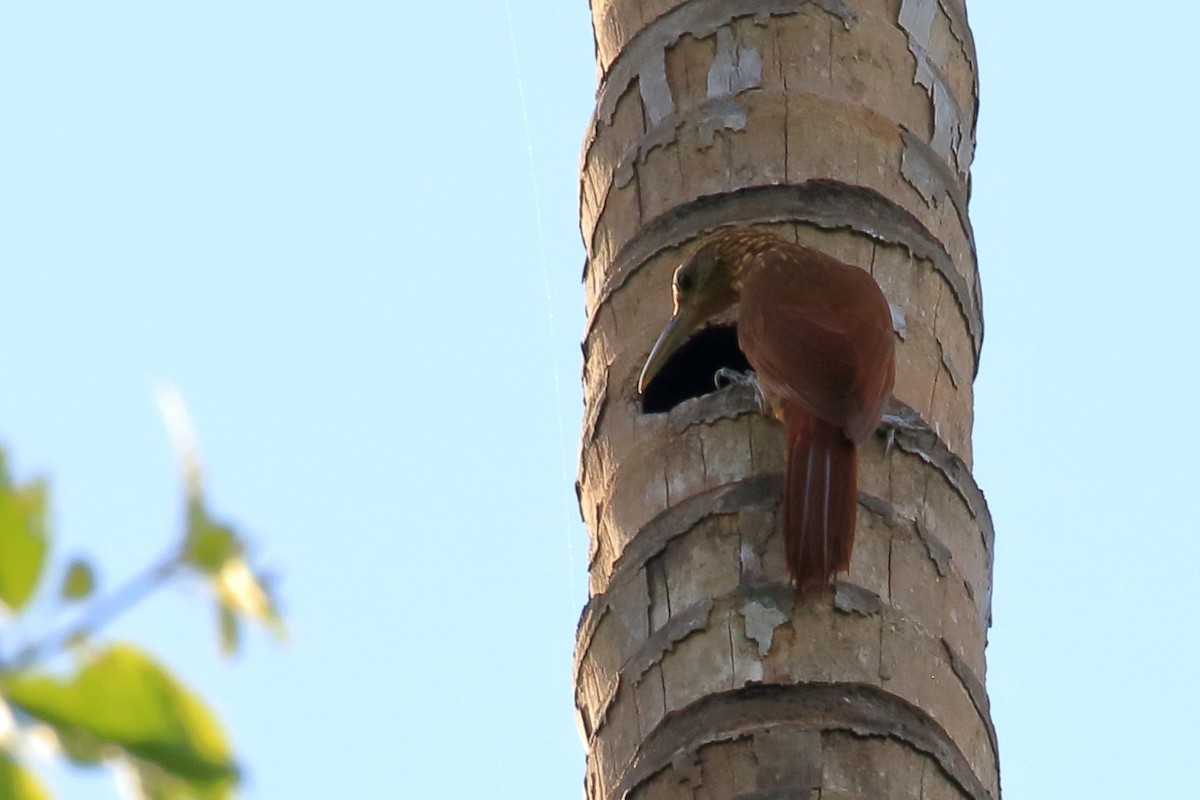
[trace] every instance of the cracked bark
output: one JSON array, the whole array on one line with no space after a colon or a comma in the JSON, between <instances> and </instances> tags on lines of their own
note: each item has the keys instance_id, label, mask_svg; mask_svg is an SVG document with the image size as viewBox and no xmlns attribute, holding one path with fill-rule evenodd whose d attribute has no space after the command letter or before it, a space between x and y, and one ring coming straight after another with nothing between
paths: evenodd
<instances>
[{"instance_id":1,"label":"cracked bark","mask_svg":"<svg viewBox=\"0 0 1200 800\"><path fill-rule=\"evenodd\" d=\"M970 473L973 385L983 339L982 303L967 204L978 91L974 49L963 0L592 0L600 84L580 168L581 229L589 256L584 271L588 320L583 343L585 406L577 491L589 533L589 600L580 617L574 661L577 712L589 753L585 785L588 799L838 797L999 798L997 745L985 685L994 532L985 499ZM761 415L751 389L733 386L685 401L665 414L641 414L635 387L642 361L669 311L669 274L704 232L729 223L761 226L869 269L888 297L897 336L897 385L882 431L861 448L858 530L851 568L822 599L797 605L786 579L778 526L784 455L779 426Z\"/></svg>"}]
</instances>

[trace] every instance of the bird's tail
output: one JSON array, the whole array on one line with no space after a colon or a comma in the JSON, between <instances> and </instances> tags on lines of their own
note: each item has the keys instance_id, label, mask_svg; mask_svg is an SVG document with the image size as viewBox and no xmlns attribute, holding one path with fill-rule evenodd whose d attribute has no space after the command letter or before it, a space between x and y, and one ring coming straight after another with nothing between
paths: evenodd
<instances>
[{"instance_id":1,"label":"bird's tail","mask_svg":"<svg viewBox=\"0 0 1200 800\"><path fill-rule=\"evenodd\" d=\"M855 444L845 436L841 428L819 419L800 409L787 408L785 414L789 450L783 503L786 563L796 586L797 596L819 591L829 583L836 572L848 569L855 535L857 495L857 456Z\"/></svg>"}]
</instances>

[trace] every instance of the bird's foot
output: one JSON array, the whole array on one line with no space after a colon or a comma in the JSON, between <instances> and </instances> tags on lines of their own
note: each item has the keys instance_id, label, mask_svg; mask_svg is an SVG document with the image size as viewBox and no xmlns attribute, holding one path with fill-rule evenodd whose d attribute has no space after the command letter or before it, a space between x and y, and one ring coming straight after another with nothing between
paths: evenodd
<instances>
[{"instance_id":1,"label":"bird's foot","mask_svg":"<svg viewBox=\"0 0 1200 800\"><path fill-rule=\"evenodd\" d=\"M730 385L749 386L758 386L758 381L755 372L749 370L743 373L729 367L721 367L714 374L714 382L717 389L723 389Z\"/></svg>"},{"instance_id":2,"label":"bird's foot","mask_svg":"<svg viewBox=\"0 0 1200 800\"><path fill-rule=\"evenodd\" d=\"M714 372L714 382L717 389L721 389L731 386L747 386L753 389L760 411L766 414L767 410L766 399L760 382L754 370L748 370L743 373L728 367L723 367Z\"/></svg>"},{"instance_id":3,"label":"bird's foot","mask_svg":"<svg viewBox=\"0 0 1200 800\"><path fill-rule=\"evenodd\" d=\"M885 455L890 455L892 449L895 445L898 432L915 430L910 420L903 415L892 413L883 413L879 427L886 438Z\"/></svg>"}]
</instances>

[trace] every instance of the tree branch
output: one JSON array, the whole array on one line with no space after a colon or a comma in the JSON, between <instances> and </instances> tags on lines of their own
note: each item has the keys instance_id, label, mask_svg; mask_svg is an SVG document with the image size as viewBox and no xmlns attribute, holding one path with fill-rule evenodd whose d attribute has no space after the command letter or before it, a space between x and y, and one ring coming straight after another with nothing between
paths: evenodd
<instances>
[{"instance_id":1,"label":"tree branch","mask_svg":"<svg viewBox=\"0 0 1200 800\"><path fill-rule=\"evenodd\" d=\"M94 634L120 614L161 586L183 564L181 552L175 551L131 578L111 593L90 603L75 622L20 649L8 663L0 663L0 671L18 671L32 666L55 654L70 642L86 635Z\"/></svg>"}]
</instances>

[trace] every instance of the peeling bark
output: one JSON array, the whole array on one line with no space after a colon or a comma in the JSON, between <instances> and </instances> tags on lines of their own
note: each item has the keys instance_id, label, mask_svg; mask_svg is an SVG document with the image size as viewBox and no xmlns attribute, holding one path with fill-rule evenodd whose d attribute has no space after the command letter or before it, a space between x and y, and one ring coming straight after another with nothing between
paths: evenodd
<instances>
[{"instance_id":1,"label":"peeling bark","mask_svg":"<svg viewBox=\"0 0 1200 800\"><path fill-rule=\"evenodd\" d=\"M964 754L941 726L918 708L872 686L831 683L811 683L788 686L749 687L707 698L682 713L669 718L645 741L638 757L609 794L611 798L635 797L638 788L661 770L671 768L682 753L694 753L703 745L756 730L766 731L786 725L808 730L841 730L859 737L890 737L902 740L933 759L939 769L969 798L984 800L995 796L975 777Z\"/></svg>"},{"instance_id":2,"label":"peeling bark","mask_svg":"<svg viewBox=\"0 0 1200 800\"><path fill-rule=\"evenodd\" d=\"M994 538L994 531L984 495L975 482L969 470L959 457L950 451L935 431L911 409L898 401L893 400L884 417L884 424L895 426L895 444L907 452L913 453L936 468L949 482L964 500L974 516L982 522L985 548L991 554Z\"/></svg>"},{"instance_id":3,"label":"peeling bark","mask_svg":"<svg viewBox=\"0 0 1200 800\"><path fill-rule=\"evenodd\" d=\"M694 0L682 5L644 27L623 48L620 55L603 76L597 98L596 121L610 124L616 96L621 94L636 75L641 74L643 63L654 59L685 36L699 39L714 35L720 29L741 18L751 17L758 21L774 16L796 13L806 5L814 5L838 17L848 29L855 21L854 12L841 0Z\"/></svg>"},{"instance_id":4,"label":"peeling bark","mask_svg":"<svg viewBox=\"0 0 1200 800\"><path fill-rule=\"evenodd\" d=\"M787 615L774 605L764 605L755 600L751 600L741 607L741 613L745 620L746 632L748 636L756 642L760 656L766 656L770 650L775 630L788 620Z\"/></svg>"},{"instance_id":5,"label":"peeling bark","mask_svg":"<svg viewBox=\"0 0 1200 800\"><path fill-rule=\"evenodd\" d=\"M965 115L949 85L948 80L929 52L932 25L940 5L938 0L903 0L899 15L899 24L908 37L908 46L916 64L914 81L925 88L933 104L934 112L934 127L930 147L943 159L952 162L962 176L967 175L973 154L973 138L964 129L967 125Z\"/></svg>"},{"instance_id":6,"label":"peeling bark","mask_svg":"<svg viewBox=\"0 0 1200 800\"><path fill-rule=\"evenodd\" d=\"M867 617L879 614L882 607L880 597L875 593L851 583L839 581L835 586L834 605L838 610L848 613L854 613Z\"/></svg>"}]
</instances>

